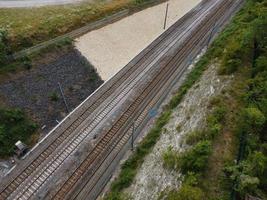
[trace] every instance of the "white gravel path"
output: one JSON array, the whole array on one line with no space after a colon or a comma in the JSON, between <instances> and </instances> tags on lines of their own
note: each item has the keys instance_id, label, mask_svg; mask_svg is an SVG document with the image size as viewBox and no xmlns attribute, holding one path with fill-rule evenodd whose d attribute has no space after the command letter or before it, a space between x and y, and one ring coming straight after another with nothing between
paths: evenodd
<instances>
[{"instance_id":1,"label":"white gravel path","mask_svg":"<svg viewBox=\"0 0 267 200\"><path fill-rule=\"evenodd\" d=\"M123 67L143 49L147 46L158 36L163 32L164 17L166 8L166 2L144 10L127 17L119 21L94 31L88 33L77 39L76 44L77 49L95 66L99 74L103 80L106 80L113 75ZM169 0L169 9L167 21L167 28L171 25L199 3L202 0Z\"/></svg>"}]
</instances>

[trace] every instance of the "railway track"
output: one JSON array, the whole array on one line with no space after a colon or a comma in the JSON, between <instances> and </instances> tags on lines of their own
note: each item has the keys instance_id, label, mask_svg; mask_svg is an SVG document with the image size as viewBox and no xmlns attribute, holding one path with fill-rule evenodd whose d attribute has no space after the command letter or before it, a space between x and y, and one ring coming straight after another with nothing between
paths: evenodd
<instances>
[{"instance_id":1,"label":"railway track","mask_svg":"<svg viewBox=\"0 0 267 200\"><path fill-rule=\"evenodd\" d=\"M84 110L80 108L75 111L78 117L72 121L61 134L60 134L47 146L43 152L38 155L32 160L28 161L22 169L10 179L1 191L0 195L0 199L32 199L57 171L70 157L79 147L83 143L92 139L95 131L98 136L87 156L64 182L60 184L58 189L51 193L45 198L60 199L64 199L89 169L91 177L99 167L99 163L103 163L106 156L111 154L112 150L117 148L119 143L125 143L129 138L130 125L132 120L136 118L139 125L140 116L145 116L141 111L153 106L160 96L165 90L171 80L173 75L181 73L187 67L179 68L187 56L195 56L201 45L208 37L207 33L209 32L215 21L219 20L234 2L226 0L217 0L216 2L208 1L203 2L170 28L138 56L126 66L126 70L119 72L120 78L113 80L113 84L104 92L100 93L91 101L85 101L82 106L87 109ZM103 121L107 121L111 117L113 122L103 128L96 128L101 126ZM115 112L117 117L112 118ZM189 25L190 19L193 23ZM202 6L206 9L201 10Z\"/></svg>"},{"instance_id":2,"label":"railway track","mask_svg":"<svg viewBox=\"0 0 267 200\"><path fill-rule=\"evenodd\" d=\"M36 167L46 159L47 155L49 155L56 150L59 146L74 130L78 128L78 127L100 104L101 103L111 95L114 91L116 89L126 80L127 76L125 76L125 72L120 74L121 75L118 80L115 80L113 85L107 89L104 93L99 95L100 97L98 98L94 101L89 102L89 105L86 101L84 104L88 104L83 106L83 107L87 107L84 112L83 109L78 110L75 112L80 112L76 115L80 115L74 122L70 124L64 132L60 135L48 146L46 146L44 151L40 154L38 156L31 164L32 165L26 167L25 169L18 178L14 179L10 184L12 186L19 185L23 179L29 175ZM137 60L136 64L143 62L145 58L153 53L152 50L156 48L160 45L160 42L168 36L168 35L174 30L170 29L165 33L164 37L160 38L155 42L150 45L144 52L144 56ZM128 68L130 68L130 73L134 73L135 68L131 67L134 65L131 63L129 63ZM5 198L6 194L2 192L1 197ZM13 189L7 187L6 189L7 191L11 191ZM53 134L57 134L57 130L55 130Z\"/></svg>"}]
</instances>

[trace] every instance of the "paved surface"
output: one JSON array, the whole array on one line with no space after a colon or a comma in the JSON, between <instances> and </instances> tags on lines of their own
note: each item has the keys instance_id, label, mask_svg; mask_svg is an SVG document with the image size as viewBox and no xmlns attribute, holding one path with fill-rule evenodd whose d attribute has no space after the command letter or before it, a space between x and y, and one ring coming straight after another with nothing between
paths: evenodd
<instances>
[{"instance_id":1,"label":"paved surface","mask_svg":"<svg viewBox=\"0 0 267 200\"><path fill-rule=\"evenodd\" d=\"M15 8L32 7L36 7L52 5L61 5L68 4L79 3L85 0L0 0L0 8Z\"/></svg>"}]
</instances>

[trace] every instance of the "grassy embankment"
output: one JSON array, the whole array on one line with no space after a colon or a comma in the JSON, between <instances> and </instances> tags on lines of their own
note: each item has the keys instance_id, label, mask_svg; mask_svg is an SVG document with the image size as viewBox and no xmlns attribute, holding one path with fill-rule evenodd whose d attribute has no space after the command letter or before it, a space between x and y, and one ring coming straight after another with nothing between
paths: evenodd
<instances>
[{"instance_id":1,"label":"grassy embankment","mask_svg":"<svg viewBox=\"0 0 267 200\"><path fill-rule=\"evenodd\" d=\"M176 152L170 148L163 154L163 163L165 167L183 174L185 178L180 189L162 192L160 199L176 200L231 199L240 199L247 195L253 195L266 199L267 183L267 102L267 5L267 0L247 0L246 4L226 29L215 41L193 70L182 87L174 97L156 122L154 127L144 139L130 158L123 164L119 177L111 184L111 190L105 199L127 199L121 191L130 186L145 157L150 151L159 138L165 124L169 121L172 111L179 103L188 90L200 77L209 64L213 62L219 62L220 66L218 74L233 74L235 77L231 87L223 91L221 95L211 100L210 105L211 112L207 116L205 128L188 134L184 141L191 147L183 153ZM238 154L238 161L234 162Z\"/></svg>"},{"instance_id":2,"label":"grassy embankment","mask_svg":"<svg viewBox=\"0 0 267 200\"><path fill-rule=\"evenodd\" d=\"M11 64L8 63L8 56L17 51L27 48L69 32L75 29L82 27L87 24L111 15L125 9L129 9L132 12L147 7L155 2L151 0L115 0L109 1L105 0L103 1L98 1L86 2L79 4L60 6L49 6L33 8L11 8L13 9L0 8L0 73L13 72L18 68L29 68L32 57L28 58L23 58ZM49 49L52 49L57 44L49 46ZM61 45L65 43L65 41L61 41ZM157 1L161 3L161 0Z\"/></svg>"}]
</instances>

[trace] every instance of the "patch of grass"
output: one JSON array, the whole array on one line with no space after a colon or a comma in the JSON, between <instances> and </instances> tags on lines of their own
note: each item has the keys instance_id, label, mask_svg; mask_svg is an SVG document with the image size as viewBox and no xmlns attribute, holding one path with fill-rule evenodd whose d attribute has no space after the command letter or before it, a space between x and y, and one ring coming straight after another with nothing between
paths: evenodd
<instances>
[{"instance_id":1,"label":"patch of grass","mask_svg":"<svg viewBox=\"0 0 267 200\"><path fill-rule=\"evenodd\" d=\"M176 126L176 131L179 132L181 131L182 125L180 124Z\"/></svg>"},{"instance_id":2,"label":"patch of grass","mask_svg":"<svg viewBox=\"0 0 267 200\"><path fill-rule=\"evenodd\" d=\"M25 114L22 110L16 109L10 109L0 108L0 157L4 157L12 155L14 152L15 143L19 140L27 144L30 144L32 135L34 134L37 128L37 126L27 118Z\"/></svg>"}]
</instances>

